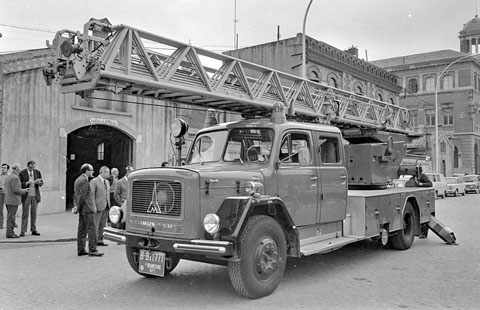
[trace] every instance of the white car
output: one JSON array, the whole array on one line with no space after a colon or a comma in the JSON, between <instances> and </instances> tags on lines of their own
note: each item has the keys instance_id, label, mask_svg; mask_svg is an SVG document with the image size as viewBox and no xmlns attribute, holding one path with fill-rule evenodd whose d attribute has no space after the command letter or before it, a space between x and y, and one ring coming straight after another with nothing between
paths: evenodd
<instances>
[{"instance_id":1,"label":"white car","mask_svg":"<svg viewBox=\"0 0 480 310\"><path fill-rule=\"evenodd\" d=\"M473 193L478 194L480 191L480 175L467 175L463 176L465 183L466 189L465 189L467 193Z\"/></svg>"},{"instance_id":2,"label":"white car","mask_svg":"<svg viewBox=\"0 0 480 310\"><path fill-rule=\"evenodd\" d=\"M425 173L429 179L432 183L436 193L436 197L438 197L445 198L447 194L447 184L444 175L440 173Z\"/></svg>"},{"instance_id":3,"label":"white car","mask_svg":"<svg viewBox=\"0 0 480 310\"><path fill-rule=\"evenodd\" d=\"M446 195L451 195L456 196L459 194L465 195L465 183L463 182L463 178L457 177L447 177L445 178L447 185Z\"/></svg>"}]
</instances>

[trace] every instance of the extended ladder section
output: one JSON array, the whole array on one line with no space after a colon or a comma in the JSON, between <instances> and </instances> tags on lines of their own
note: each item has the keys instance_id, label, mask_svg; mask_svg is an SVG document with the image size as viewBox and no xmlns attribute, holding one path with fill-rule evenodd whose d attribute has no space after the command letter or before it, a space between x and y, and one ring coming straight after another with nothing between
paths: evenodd
<instances>
[{"instance_id":1,"label":"extended ladder section","mask_svg":"<svg viewBox=\"0 0 480 310\"><path fill-rule=\"evenodd\" d=\"M55 61L43 71L48 84L57 78L63 93L75 92L85 96L95 90L106 91L155 99L173 101L186 104L237 112L246 117L269 115L275 102L283 104L285 113L300 120L328 123L343 128L373 128L386 131L407 134L411 133L408 110L404 108L341 90L238 59L206 50L123 25L113 27L98 20L92 20L85 25L83 33L66 30L58 31L51 47L56 50L57 56Z\"/></svg>"}]
</instances>

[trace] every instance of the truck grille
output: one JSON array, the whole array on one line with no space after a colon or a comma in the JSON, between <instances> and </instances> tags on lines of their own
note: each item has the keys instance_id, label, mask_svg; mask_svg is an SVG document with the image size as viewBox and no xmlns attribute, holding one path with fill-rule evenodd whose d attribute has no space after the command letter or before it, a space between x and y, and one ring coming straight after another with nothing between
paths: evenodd
<instances>
[{"instance_id":1,"label":"truck grille","mask_svg":"<svg viewBox=\"0 0 480 310\"><path fill-rule=\"evenodd\" d=\"M148 180L141 180L139 181L134 181L132 191L132 212L136 213L155 214L159 215L177 217L181 215L182 189L182 183L170 181Z\"/></svg>"}]
</instances>

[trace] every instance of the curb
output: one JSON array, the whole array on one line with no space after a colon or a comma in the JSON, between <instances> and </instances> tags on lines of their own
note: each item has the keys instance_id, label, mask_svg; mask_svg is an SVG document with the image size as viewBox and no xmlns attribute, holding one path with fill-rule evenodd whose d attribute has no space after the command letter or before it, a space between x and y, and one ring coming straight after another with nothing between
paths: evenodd
<instances>
[{"instance_id":1,"label":"curb","mask_svg":"<svg viewBox=\"0 0 480 310\"><path fill-rule=\"evenodd\" d=\"M16 244L37 243L41 243L58 242L70 242L77 241L77 238L65 238L63 239L43 240L0 240L0 243L3 244L15 243Z\"/></svg>"}]
</instances>

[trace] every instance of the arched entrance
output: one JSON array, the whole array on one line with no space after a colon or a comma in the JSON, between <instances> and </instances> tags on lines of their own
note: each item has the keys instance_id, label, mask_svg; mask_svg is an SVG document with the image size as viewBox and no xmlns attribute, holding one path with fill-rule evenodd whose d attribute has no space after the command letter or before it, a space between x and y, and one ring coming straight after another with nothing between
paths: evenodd
<instances>
[{"instance_id":1,"label":"arched entrance","mask_svg":"<svg viewBox=\"0 0 480 310\"><path fill-rule=\"evenodd\" d=\"M110 169L116 167L120 172L120 179L123 175L125 168L133 163L133 146L134 142L131 137L116 128L104 125L90 125L78 129L68 134L67 139L66 190L66 207L69 208L73 205L74 182L80 173L80 167L85 163L89 163L93 165L95 171L94 176L98 175L99 168L107 165Z\"/></svg>"}]
</instances>

